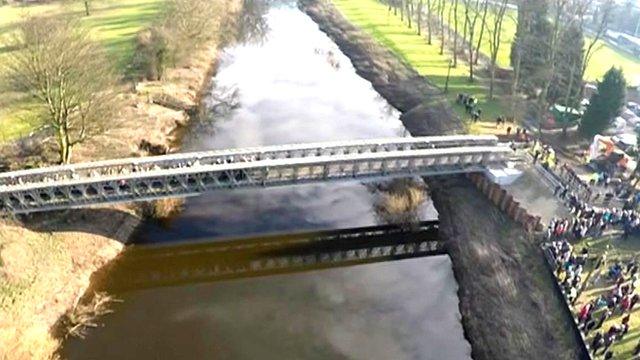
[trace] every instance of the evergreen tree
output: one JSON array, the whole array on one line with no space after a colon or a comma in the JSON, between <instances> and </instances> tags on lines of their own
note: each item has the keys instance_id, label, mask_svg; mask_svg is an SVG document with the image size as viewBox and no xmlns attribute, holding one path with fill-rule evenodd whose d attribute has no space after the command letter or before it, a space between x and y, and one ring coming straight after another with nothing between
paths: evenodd
<instances>
[{"instance_id":1,"label":"evergreen tree","mask_svg":"<svg viewBox=\"0 0 640 360\"><path fill-rule=\"evenodd\" d=\"M586 136L591 137L599 133L608 128L611 123L612 119L619 115L626 97L626 83L621 69L613 67L604 75L603 81L598 83L598 91L591 97L589 105L583 117L580 127L581 133Z\"/></svg>"}]
</instances>

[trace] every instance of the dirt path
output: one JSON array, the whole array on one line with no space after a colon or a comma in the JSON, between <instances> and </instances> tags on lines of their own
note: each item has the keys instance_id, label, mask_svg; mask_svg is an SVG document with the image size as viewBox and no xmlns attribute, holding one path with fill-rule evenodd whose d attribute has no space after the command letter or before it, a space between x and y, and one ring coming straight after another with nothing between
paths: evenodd
<instances>
[{"instance_id":1,"label":"dirt path","mask_svg":"<svg viewBox=\"0 0 640 360\"><path fill-rule=\"evenodd\" d=\"M453 178L443 181L430 181L432 196L441 220L441 234L448 242L456 276L460 287L459 296L465 334L472 346L472 355L475 360L518 359L575 359L579 357L568 319L563 312L562 303L553 288L552 280L544 266L543 256L523 230L501 213L464 178ZM369 36L351 25L328 0L302 0L300 6L339 46L352 61L359 75L371 82L376 90L391 104L403 113L401 120L413 136L424 135L462 133L464 127L438 89Z\"/></svg>"}]
</instances>

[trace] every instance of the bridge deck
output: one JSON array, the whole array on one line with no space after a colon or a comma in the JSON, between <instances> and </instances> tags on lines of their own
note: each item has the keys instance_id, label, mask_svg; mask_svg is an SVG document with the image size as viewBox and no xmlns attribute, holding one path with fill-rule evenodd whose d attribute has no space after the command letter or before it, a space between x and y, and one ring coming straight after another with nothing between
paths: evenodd
<instances>
[{"instance_id":1,"label":"bridge deck","mask_svg":"<svg viewBox=\"0 0 640 360\"><path fill-rule=\"evenodd\" d=\"M94 169L96 165L102 170L96 173L85 172L62 176L58 176L64 167L59 167L14 173L2 174L3 178L15 180L0 185L0 212L23 213L89 206L97 204L150 200L162 198L191 196L218 189L241 187L257 187L291 185L301 183L350 179L366 179L411 176L430 176L446 174L483 171L489 165L502 165L512 152L508 147L497 144L495 137L463 140L446 137L430 138L402 139L395 143L387 139L362 141L351 143L330 143L326 149L319 144L301 145L299 149L288 145L282 153L275 152L276 146L267 149L222 151L232 158L228 161L212 156L203 161L198 153L176 155L178 159L171 157L155 157L140 159L147 165L132 172L118 166L110 167L103 162L98 165L78 164L75 169ZM262 154L239 160L241 154ZM464 143L468 145L451 146L452 142L459 144ZM487 147L486 142L496 143ZM56 174L54 178L45 175ZM387 144L379 148L380 143Z\"/></svg>"},{"instance_id":2,"label":"bridge deck","mask_svg":"<svg viewBox=\"0 0 640 360\"><path fill-rule=\"evenodd\" d=\"M455 135L428 137L373 139L300 144L279 145L239 149L216 150L200 152L181 153L159 156L118 159L25 170L5 173L0 173L0 190L4 186L37 182L55 182L67 179L76 179L144 172L154 170L184 168L201 165L226 164L241 162L249 162L273 159L300 158L344 154L354 154L408 150L470 146L498 146L497 138L493 136L471 136Z\"/></svg>"}]
</instances>

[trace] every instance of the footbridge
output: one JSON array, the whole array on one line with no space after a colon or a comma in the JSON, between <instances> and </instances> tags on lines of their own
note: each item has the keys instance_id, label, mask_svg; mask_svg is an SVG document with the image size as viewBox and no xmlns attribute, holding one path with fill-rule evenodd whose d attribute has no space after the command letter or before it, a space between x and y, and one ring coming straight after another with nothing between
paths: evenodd
<instances>
[{"instance_id":1,"label":"footbridge","mask_svg":"<svg viewBox=\"0 0 640 360\"><path fill-rule=\"evenodd\" d=\"M485 171L488 166L502 167L513 152L493 136L439 136L428 137L379 139L300 144L173 154L169 155L121 159L0 173L0 214L19 214L84 207L102 204L152 200L173 197L193 196L215 190L248 187L267 187L355 179L361 180L413 176L432 176Z\"/></svg>"}]
</instances>

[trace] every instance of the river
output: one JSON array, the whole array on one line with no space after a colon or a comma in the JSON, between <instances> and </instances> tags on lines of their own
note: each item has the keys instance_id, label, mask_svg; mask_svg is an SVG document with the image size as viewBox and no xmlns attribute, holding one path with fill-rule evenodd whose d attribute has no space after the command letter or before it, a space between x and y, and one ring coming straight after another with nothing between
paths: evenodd
<instances>
[{"instance_id":1,"label":"river","mask_svg":"<svg viewBox=\"0 0 640 360\"><path fill-rule=\"evenodd\" d=\"M470 347L463 335L451 262L447 256L434 256L324 270L210 283L130 291L114 295L123 301L116 304L113 313L100 319L103 326L89 330L86 340L68 339L61 354L71 359L206 359L469 359ZM407 136L397 111L375 92L370 83L358 76L349 60L315 23L291 3L273 2L245 19L254 27L245 40L228 47L223 54L209 94L204 101L205 116L185 135L184 151L349 139ZM134 241L141 244L211 241L222 238L313 229L337 229L381 224L386 220L380 209L389 186L348 182L266 189L247 189L222 191L188 199L179 215L162 225L149 223L142 226ZM437 219L437 213L428 197L410 211L419 219Z\"/></svg>"}]
</instances>

